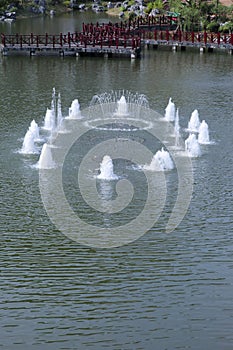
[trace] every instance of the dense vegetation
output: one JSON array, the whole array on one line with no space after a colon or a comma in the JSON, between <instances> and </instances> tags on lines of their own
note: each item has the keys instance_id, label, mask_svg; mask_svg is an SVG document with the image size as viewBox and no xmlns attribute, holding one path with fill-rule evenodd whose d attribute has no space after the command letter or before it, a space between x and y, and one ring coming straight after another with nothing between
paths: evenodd
<instances>
[{"instance_id":1,"label":"dense vegetation","mask_svg":"<svg viewBox=\"0 0 233 350\"><path fill-rule=\"evenodd\" d=\"M190 0L186 1L170 0L169 2L168 0L170 11L174 11L180 13L180 22L182 29L197 30L201 29L205 29L213 31L217 31L221 26L221 30L229 30L233 29L233 6L227 7L222 5L218 0L214 1L200 0ZM157 2L161 4L162 1L158 0Z\"/></svg>"},{"instance_id":2,"label":"dense vegetation","mask_svg":"<svg viewBox=\"0 0 233 350\"><path fill-rule=\"evenodd\" d=\"M180 0L157 0L153 1L145 0L129 0L129 3L140 2L145 6L145 13L152 13L155 11L161 15L165 14L169 11L177 15L177 22L182 30L202 30L206 29L212 31L222 30L231 32L233 29L233 6L226 7L221 4L219 0L215 0L211 1L207 0L188 0L184 1ZM75 4L76 6L89 0L0 0L0 14L4 14L7 11L15 11L17 15L44 14L48 13L52 10L56 10L56 13L73 10ZM105 6L107 5L107 1L102 0L101 4ZM119 10L127 11L126 7ZM114 0L111 2L115 2L118 0Z\"/></svg>"}]
</instances>

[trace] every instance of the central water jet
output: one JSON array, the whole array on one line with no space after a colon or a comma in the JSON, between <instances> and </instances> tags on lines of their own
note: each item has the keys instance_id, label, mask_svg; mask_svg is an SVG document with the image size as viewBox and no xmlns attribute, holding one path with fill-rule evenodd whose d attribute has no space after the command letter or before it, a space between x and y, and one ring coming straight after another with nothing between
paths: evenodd
<instances>
[{"instance_id":1,"label":"central water jet","mask_svg":"<svg viewBox=\"0 0 233 350\"><path fill-rule=\"evenodd\" d=\"M97 177L98 179L105 180L114 180L118 179L118 176L114 174L113 167L113 163L111 157L107 155L105 155L100 165L100 173Z\"/></svg>"},{"instance_id":2,"label":"central water jet","mask_svg":"<svg viewBox=\"0 0 233 350\"><path fill-rule=\"evenodd\" d=\"M128 116L129 114L128 108L128 104L127 104L125 96L122 95L119 101L117 101L117 109L115 113L114 112L114 116Z\"/></svg>"},{"instance_id":3,"label":"central water jet","mask_svg":"<svg viewBox=\"0 0 233 350\"><path fill-rule=\"evenodd\" d=\"M69 113L68 117L65 118L67 119L80 119L82 118L80 109L80 105L78 99L74 99L76 100L73 100L70 108L69 109Z\"/></svg>"}]
</instances>

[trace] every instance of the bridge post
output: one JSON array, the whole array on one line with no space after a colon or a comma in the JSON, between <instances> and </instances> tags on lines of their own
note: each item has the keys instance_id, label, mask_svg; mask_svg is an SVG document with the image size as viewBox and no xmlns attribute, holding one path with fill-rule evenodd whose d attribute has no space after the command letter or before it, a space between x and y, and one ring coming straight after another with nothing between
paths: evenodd
<instances>
[{"instance_id":1,"label":"bridge post","mask_svg":"<svg viewBox=\"0 0 233 350\"><path fill-rule=\"evenodd\" d=\"M233 33L231 33L230 38L230 44L233 45Z\"/></svg>"},{"instance_id":2,"label":"bridge post","mask_svg":"<svg viewBox=\"0 0 233 350\"><path fill-rule=\"evenodd\" d=\"M46 32L45 39L45 46L49 45L48 44L48 34Z\"/></svg>"},{"instance_id":3,"label":"bridge post","mask_svg":"<svg viewBox=\"0 0 233 350\"><path fill-rule=\"evenodd\" d=\"M207 43L207 34L205 30L204 32L204 40L205 46Z\"/></svg>"},{"instance_id":4,"label":"bridge post","mask_svg":"<svg viewBox=\"0 0 233 350\"><path fill-rule=\"evenodd\" d=\"M182 33L180 29L179 28L178 35L178 39L180 43L182 40Z\"/></svg>"},{"instance_id":5,"label":"bridge post","mask_svg":"<svg viewBox=\"0 0 233 350\"><path fill-rule=\"evenodd\" d=\"M70 32L68 32L68 45L70 49L71 43Z\"/></svg>"},{"instance_id":6,"label":"bridge post","mask_svg":"<svg viewBox=\"0 0 233 350\"><path fill-rule=\"evenodd\" d=\"M213 43L213 33L211 33L211 43Z\"/></svg>"},{"instance_id":7,"label":"bridge post","mask_svg":"<svg viewBox=\"0 0 233 350\"><path fill-rule=\"evenodd\" d=\"M109 45L109 49L112 45L112 37L109 33L108 37Z\"/></svg>"},{"instance_id":8,"label":"bridge post","mask_svg":"<svg viewBox=\"0 0 233 350\"><path fill-rule=\"evenodd\" d=\"M5 35L2 33L1 36L1 41L3 46L6 47Z\"/></svg>"},{"instance_id":9,"label":"bridge post","mask_svg":"<svg viewBox=\"0 0 233 350\"><path fill-rule=\"evenodd\" d=\"M135 49L135 40L133 36L132 41L132 49Z\"/></svg>"}]
</instances>

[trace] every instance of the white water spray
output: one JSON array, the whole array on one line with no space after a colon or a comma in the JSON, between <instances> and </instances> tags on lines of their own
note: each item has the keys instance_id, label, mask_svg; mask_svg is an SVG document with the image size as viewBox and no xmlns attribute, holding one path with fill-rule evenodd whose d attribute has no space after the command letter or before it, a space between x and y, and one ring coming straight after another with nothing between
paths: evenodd
<instances>
[{"instance_id":1,"label":"white water spray","mask_svg":"<svg viewBox=\"0 0 233 350\"><path fill-rule=\"evenodd\" d=\"M69 113L68 117L65 118L67 119L78 119L82 118L80 109L80 105L78 99L74 99L76 100L73 100L70 108L69 109Z\"/></svg>"},{"instance_id":2,"label":"white water spray","mask_svg":"<svg viewBox=\"0 0 233 350\"><path fill-rule=\"evenodd\" d=\"M46 143L44 143L38 163L38 168L41 169L50 169L55 168L56 165L54 161L53 162L52 154L50 146Z\"/></svg>"},{"instance_id":3,"label":"white water spray","mask_svg":"<svg viewBox=\"0 0 233 350\"><path fill-rule=\"evenodd\" d=\"M143 169L145 170L154 171L168 171L174 169L174 165L169 153L162 148L161 150L157 151L155 155L154 155L150 164L148 165L144 165Z\"/></svg>"},{"instance_id":4,"label":"white water spray","mask_svg":"<svg viewBox=\"0 0 233 350\"><path fill-rule=\"evenodd\" d=\"M113 167L113 163L111 157L107 155L105 155L100 165L100 173L97 177L98 179L107 180L114 180L118 179L118 176L114 174Z\"/></svg>"},{"instance_id":5,"label":"white water spray","mask_svg":"<svg viewBox=\"0 0 233 350\"><path fill-rule=\"evenodd\" d=\"M188 153L189 156L193 158L196 158L201 156L201 149L196 136L195 134L190 134L188 138L185 141L185 149Z\"/></svg>"},{"instance_id":6,"label":"white water spray","mask_svg":"<svg viewBox=\"0 0 233 350\"><path fill-rule=\"evenodd\" d=\"M200 123L199 117L199 113L197 109L196 109L192 112L188 125L188 130L191 132L197 132L199 131Z\"/></svg>"},{"instance_id":7,"label":"white water spray","mask_svg":"<svg viewBox=\"0 0 233 350\"><path fill-rule=\"evenodd\" d=\"M179 117L179 109L176 110L175 123L174 127L175 129L175 145L177 148L180 144L180 132Z\"/></svg>"},{"instance_id":8,"label":"white water spray","mask_svg":"<svg viewBox=\"0 0 233 350\"><path fill-rule=\"evenodd\" d=\"M35 144L35 137L31 130L28 130L25 135L22 147L20 153L27 154L34 154L38 153L38 150Z\"/></svg>"},{"instance_id":9,"label":"white water spray","mask_svg":"<svg viewBox=\"0 0 233 350\"><path fill-rule=\"evenodd\" d=\"M120 100L117 101L117 109L115 113L114 112L114 116L125 116L129 115L128 106L127 101L126 103L126 99L124 95L122 95L120 99Z\"/></svg>"},{"instance_id":10,"label":"white water spray","mask_svg":"<svg viewBox=\"0 0 233 350\"><path fill-rule=\"evenodd\" d=\"M165 120L169 122L173 122L175 119L175 105L172 101L172 98L169 98L169 101L167 107L165 109Z\"/></svg>"},{"instance_id":11,"label":"white water spray","mask_svg":"<svg viewBox=\"0 0 233 350\"><path fill-rule=\"evenodd\" d=\"M201 144L208 144L210 143L209 132L208 124L207 124L204 119L201 123L201 124L199 128L198 142Z\"/></svg>"}]
</instances>

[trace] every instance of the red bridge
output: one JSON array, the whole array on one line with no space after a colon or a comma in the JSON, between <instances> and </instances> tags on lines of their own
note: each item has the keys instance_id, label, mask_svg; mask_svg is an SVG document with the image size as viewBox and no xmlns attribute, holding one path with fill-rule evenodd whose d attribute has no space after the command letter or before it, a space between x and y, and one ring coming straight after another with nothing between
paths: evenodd
<instances>
[{"instance_id":1,"label":"red bridge","mask_svg":"<svg viewBox=\"0 0 233 350\"><path fill-rule=\"evenodd\" d=\"M156 22L151 19L145 25L145 19L138 18L135 22L130 21L119 24L100 24L83 24L82 32L71 33L55 35L36 35L32 33L29 35L19 35L21 34L9 35L1 34L1 50L4 55L13 54L46 55L60 55L64 56L69 55L75 56L80 55L86 55L101 56L106 55L110 57L114 56L139 57L141 48L144 45L156 47L163 45L184 49L187 47L196 47L211 50L215 48L225 48L232 52L233 48L233 34L209 33L205 32L183 32L179 30L157 29ZM160 21L162 26L164 24Z\"/></svg>"}]
</instances>

